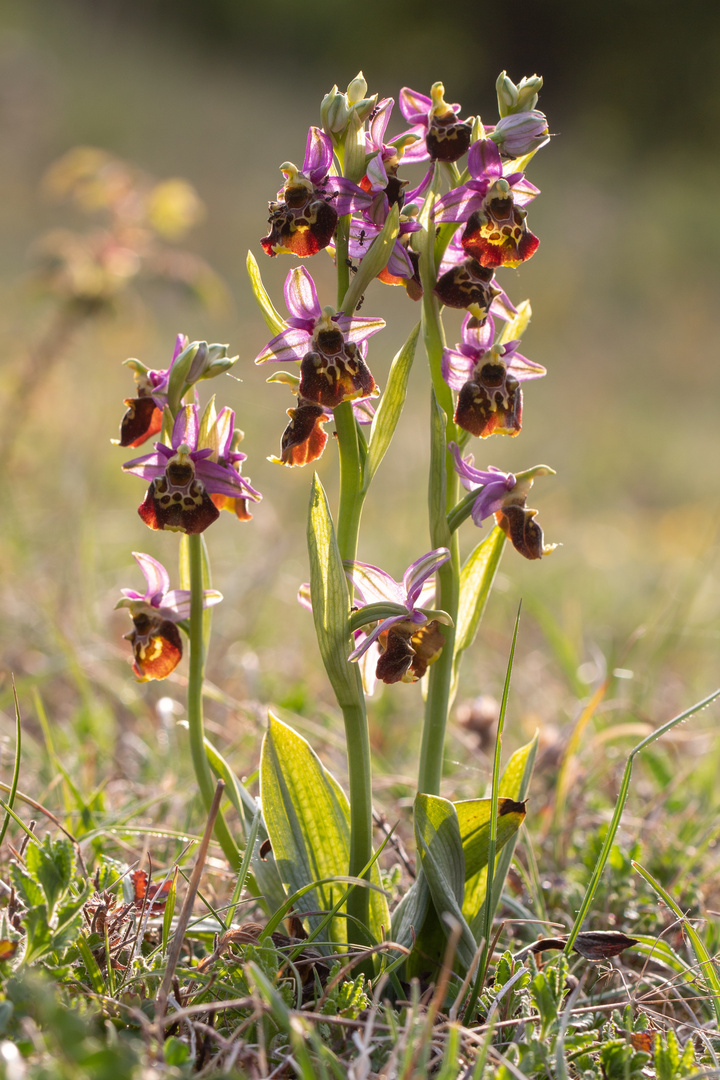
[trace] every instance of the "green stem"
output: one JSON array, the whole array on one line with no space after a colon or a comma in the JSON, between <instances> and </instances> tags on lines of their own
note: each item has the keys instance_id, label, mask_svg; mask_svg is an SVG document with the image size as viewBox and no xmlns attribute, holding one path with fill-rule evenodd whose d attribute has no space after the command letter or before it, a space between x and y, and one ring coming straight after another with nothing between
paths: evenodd
<instances>
[{"instance_id":1,"label":"green stem","mask_svg":"<svg viewBox=\"0 0 720 1080\"><path fill-rule=\"evenodd\" d=\"M458 502L459 484L452 457L446 449L447 442L457 438L452 393L442 376L442 355L445 342L438 302L433 291L437 276L434 224L432 206L434 200L432 191L425 202L428 210L423 248L420 257L420 270L423 289L422 329L436 402L445 413L445 431L439 435L433 434L429 486L429 498L431 509L431 541L435 547L448 546L452 557L437 571L438 593L434 605L447 612L456 624L459 600L460 563L458 534L450 534L446 515ZM445 643L440 658L430 667L419 767L418 792L439 795L441 782L446 724L453 689L455 626L443 628ZM437 171L432 187L436 193L439 180Z\"/></svg>"},{"instance_id":2,"label":"green stem","mask_svg":"<svg viewBox=\"0 0 720 1080\"><path fill-rule=\"evenodd\" d=\"M350 216L344 216L339 219L335 235L336 266L337 272L337 309L341 310L342 302L348 290L350 273L348 264L349 250L349 238ZM350 316L353 312L345 312Z\"/></svg>"},{"instance_id":3,"label":"green stem","mask_svg":"<svg viewBox=\"0 0 720 1080\"><path fill-rule=\"evenodd\" d=\"M441 784L446 724L451 699L454 676L453 664L455 639L455 627L443 626L442 631L446 641L440 656L430 669L418 775L418 793L439 795ZM458 610L460 566L458 536L455 532L450 543L451 558L436 572L440 591L435 604L450 615L456 624Z\"/></svg>"},{"instance_id":4,"label":"green stem","mask_svg":"<svg viewBox=\"0 0 720 1080\"><path fill-rule=\"evenodd\" d=\"M354 561L357 556L358 535L364 499L363 486L363 475L357 426L351 402L345 401L334 409L335 426L338 440L340 463L340 496L338 516L337 540L342 560Z\"/></svg>"},{"instance_id":5,"label":"green stem","mask_svg":"<svg viewBox=\"0 0 720 1080\"><path fill-rule=\"evenodd\" d=\"M207 757L204 743L203 690L205 659L205 648L203 618L203 561L202 536L198 534L188 536L188 551L190 578L191 604L189 635L190 647L187 699L187 713L191 756L197 781L205 808L209 810L212 804L216 787ZM220 812L215 823L215 836L232 868L237 871L241 862L239 851Z\"/></svg>"},{"instance_id":6,"label":"green stem","mask_svg":"<svg viewBox=\"0 0 720 1080\"><path fill-rule=\"evenodd\" d=\"M367 719L361 688L360 699L357 703L342 706L348 752L349 796L350 810L350 852L348 873L352 876L361 877L363 870L372 859L372 787L370 749ZM359 944L367 944L367 939L358 928L369 925L369 889L359 887L352 890L348 898L347 908L350 918L348 922L348 936L350 941Z\"/></svg>"}]
</instances>

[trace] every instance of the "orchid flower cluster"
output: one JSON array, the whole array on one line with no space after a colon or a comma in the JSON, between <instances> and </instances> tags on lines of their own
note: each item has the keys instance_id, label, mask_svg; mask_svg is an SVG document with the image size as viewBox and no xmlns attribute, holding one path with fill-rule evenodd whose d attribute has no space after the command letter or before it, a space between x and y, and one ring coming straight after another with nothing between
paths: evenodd
<instances>
[{"instance_id":1,"label":"orchid flower cluster","mask_svg":"<svg viewBox=\"0 0 720 1080\"><path fill-rule=\"evenodd\" d=\"M294 397L274 462L294 469L316 461L326 450L333 424L339 458L340 500L334 518L317 477L313 484L308 535L311 581L300 589L300 600L312 610L322 659L345 721L350 789L349 875L361 875L372 860L372 794L366 701L377 681L388 684L422 681L426 700L417 790L435 795L440 789L446 719L453 700L461 655L471 644L507 537L522 556L535 561L552 550L526 501L535 478L553 473L543 464L513 475L494 465L476 469L469 441L521 433L524 382L544 376L545 368L519 352L531 309L527 301L515 305L495 275L533 258L540 243L528 226L528 206L540 192L525 176L533 155L550 140L546 116L536 108L542 80L535 75L516 84L503 72L496 83L499 117L490 125L445 101L444 85L435 82L428 96L405 87L398 97L402 131L389 135L395 101L370 94L360 73L342 94L335 86L320 104L320 125L309 127L301 168L286 160L280 167L284 183L269 204L268 232L259 242L267 257L332 258L338 283L334 304L321 297L305 262L292 266L284 282L285 318L280 316L267 293L254 255L247 256L253 292L272 335L254 363L286 365L267 380L287 386ZM159 434L154 450L122 466L150 483L137 513L150 529L185 533L184 588L172 591L165 569L148 555L135 554L148 586L144 594L125 589L120 603L131 615L135 675L144 680L170 675L183 653L178 628L187 630L191 644L188 717L194 765L206 804L211 794L202 723L202 679L207 640L203 610L221 599L209 586L209 561L202 535L225 508L245 522L260 494L240 472L244 459L232 408L215 409L214 396L201 413L196 386L228 371L238 358L228 356L226 347L178 337L169 368L155 370L129 359L137 387L121 423L120 445L134 449ZM405 401L408 376L420 335L427 354L431 402L428 546L397 581L388 571L357 560L363 500L390 444ZM382 317L356 313L375 281L404 289L421 316L380 386L368 363L369 341L386 326ZM458 529L468 517L479 527L493 517L495 525L461 566ZM369 900L362 889L347 900L352 923L363 926ZM448 348L443 320L463 312L459 343ZM235 849L223 824L218 835L226 854ZM421 166L413 180L402 174Z\"/></svg>"}]
</instances>

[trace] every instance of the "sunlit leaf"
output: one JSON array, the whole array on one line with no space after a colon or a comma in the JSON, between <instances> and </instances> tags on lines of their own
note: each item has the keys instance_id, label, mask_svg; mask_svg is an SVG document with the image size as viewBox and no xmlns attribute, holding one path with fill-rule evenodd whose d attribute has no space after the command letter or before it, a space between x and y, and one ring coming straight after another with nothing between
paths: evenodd
<instances>
[{"instance_id":1,"label":"sunlit leaf","mask_svg":"<svg viewBox=\"0 0 720 1080\"><path fill-rule=\"evenodd\" d=\"M288 893L294 893L313 883L335 876L347 876L349 862L350 816L348 801L341 788L305 740L271 714L268 731L263 742L260 773L262 808L279 875ZM298 911L327 911L337 903L344 890L342 883L325 882L297 900ZM391 924L385 896L372 889L370 893L370 931L375 938L379 938L381 925L386 928ZM347 939L346 921L339 917L332 920L330 935L333 941L343 944ZM379 871L375 865L369 874L371 883L380 886ZM320 920L315 916L309 921L315 927Z\"/></svg>"},{"instance_id":2,"label":"sunlit leaf","mask_svg":"<svg viewBox=\"0 0 720 1080\"><path fill-rule=\"evenodd\" d=\"M364 487L367 488L390 444L405 402L409 375L413 361L420 327L419 323L411 332L407 340L393 360L383 394L372 424L364 473Z\"/></svg>"},{"instance_id":3,"label":"sunlit leaf","mask_svg":"<svg viewBox=\"0 0 720 1080\"><path fill-rule=\"evenodd\" d=\"M457 813L452 803L437 796L420 793L416 796L414 807L415 835L422 868L427 881L434 908L440 917L449 914L462 927L457 949L458 958L467 969L471 966L476 950L476 942L462 912L465 877L465 863Z\"/></svg>"}]
</instances>

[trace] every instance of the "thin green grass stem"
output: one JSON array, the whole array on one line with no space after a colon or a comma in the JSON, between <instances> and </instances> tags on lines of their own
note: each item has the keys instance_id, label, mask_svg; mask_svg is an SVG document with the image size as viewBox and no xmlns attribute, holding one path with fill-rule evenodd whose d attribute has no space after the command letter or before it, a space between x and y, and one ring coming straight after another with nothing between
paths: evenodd
<instances>
[{"instance_id":1,"label":"thin green grass stem","mask_svg":"<svg viewBox=\"0 0 720 1080\"><path fill-rule=\"evenodd\" d=\"M659 882L644 868L637 861L632 861L633 868L648 882L660 898L676 916L681 921L683 930L689 938L699 966L701 974L705 977L713 991L711 998L717 1024L720 1028L720 980L715 964L715 960L708 952L702 940L689 919Z\"/></svg>"},{"instance_id":2,"label":"thin green grass stem","mask_svg":"<svg viewBox=\"0 0 720 1080\"><path fill-rule=\"evenodd\" d=\"M357 556L358 535L364 500L363 487L363 472L359 444L357 425L350 400L337 406L334 410L335 425L338 441L340 464L340 494L337 529L337 542L342 560L354 561Z\"/></svg>"},{"instance_id":3,"label":"thin green grass stem","mask_svg":"<svg viewBox=\"0 0 720 1080\"><path fill-rule=\"evenodd\" d=\"M633 748L628 756L618 797L612 819L609 826L605 840L580 908L564 948L565 955L569 954L590 907L601 876L610 854L611 848L618 830L628 795L634 757L646 747L669 731L674 727L706 707L720 696L720 688L712 694L658 728Z\"/></svg>"},{"instance_id":4,"label":"thin green grass stem","mask_svg":"<svg viewBox=\"0 0 720 1080\"><path fill-rule=\"evenodd\" d=\"M499 784L501 772L501 762L502 740L521 611L522 601L518 608L504 684L495 743L491 786L490 823L488 843L488 853L482 950L472 991L468 1001L465 1014L469 1021L472 1019L479 995L485 982L490 956L492 925L494 916L493 891L497 844Z\"/></svg>"},{"instance_id":5,"label":"thin green grass stem","mask_svg":"<svg viewBox=\"0 0 720 1080\"><path fill-rule=\"evenodd\" d=\"M191 756L204 807L209 810L213 802L216 785L212 775L204 744L203 691L205 660L205 647L203 617L203 563L202 536L198 534L188 536L188 548L191 600L190 627L190 649L187 700L187 713ZM232 868L237 871L241 862L239 851L222 816L219 812L215 824L215 836Z\"/></svg>"},{"instance_id":6,"label":"thin green grass stem","mask_svg":"<svg viewBox=\"0 0 720 1080\"><path fill-rule=\"evenodd\" d=\"M0 832L0 846L3 842L11 819L18 786L22 747L21 719L18 698L13 675L12 680L12 689L15 707L16 727L16 737L15 758L9 796L7 803L8 808Z\"/></svg>"}]
</instances>

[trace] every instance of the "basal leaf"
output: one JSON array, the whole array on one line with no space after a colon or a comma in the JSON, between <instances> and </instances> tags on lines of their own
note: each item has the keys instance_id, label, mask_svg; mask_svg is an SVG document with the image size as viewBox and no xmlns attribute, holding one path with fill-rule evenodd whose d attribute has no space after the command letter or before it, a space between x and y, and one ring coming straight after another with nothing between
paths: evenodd
<instances>
[{"instance_id":1,"label":"basal leaf","mask_svg":"<svg viewBox=\"0 0 720 1080\"><path fill-rule=\"evenodd\" d=\"M426 917L430 900L430 894L427 880L420 866L416 878L393 912L391 930L391 937L393 941L410 948L419 935Z\"/></svg>"},{"instance_id":2,"label":"basal leaf","mask_svg":"<svg viewBox=\"0 0 720 1080\"><path fill-rule=\"evenodd\" d=\"M308 885L330 877L347 875L349 862L349 804L341 788L305 740L271 714L268 731L263 742L260 772L262 809L279 874L287 893L294 893ZM327 911L337 903L344 890L343 884L325 882L297 901L299 911ZM390 920L385 896L373 889L370 894L370 932L377 940L381 927L389 928ZM347 941L346 921L339 917L332 920L330 935L334 942L343 943ZM371 883L380 886L379 870L374 865L369 875ZM310 918L311 925L318 925L319 918Z\"/></svg>"},{"instance_id":3,"label":"basal leaf","mask_svg":"<svg viewBox=\"0 0 720 1080\"><path fill-rule=\"evenodd\" d=\"M470 968L476 951L476 942L462 911L465 882L465 861L457 813L452 803L437 796L419 793L415 798L414 812L415 834L422 869L427 881L434 908L442 920L442 915L449 914L461 925L461 934L457 949L458 957L465 968Z\"/></svg>"},{"instance_id":4,"label":"basal leaf","mask_svg":"<svg viewBox=\"0 0 720 1080\"><path fill-rule=\"evenodd\" d=\"M480 870L487 865L490 823L490 814L491 800L487 799L466 800L454 803L458 818L464 854L466 883ZM503 847L516 832L525 816L524 803L501 797L498 801L498 848Z\"/></svg>"},{"instance_id":5,"label":"basal leaf","mask_svg":"<svg viewBox=\"0 0 720 1080\"><path fill-rule=\"evenodd\" d=\"M390 444L405 402L409 374L412 366L420 328L419 323L411 332L407 340L395 357L391 366L386 385L372 424L364 473L364 487L367 488Z\"/></svg>"},{"instance_id":6,"label":"basal leaf","mask_svg":"<svg viewBox=\"0 0 720 1080\"><path fill-rule=\"evenodd\" d=\"M352 649L348 630L349 600L347 581L336 541L334 528L324 490L316 474L312 486L308 526L308 546L310 562L311 598L316 633L323 662L340 706L364 704L361 681L358 665L348 663L347 658Z\"/></svg>"},{"instance_id":7,"label":"basal leaf","mask_svg":"<svg viewBox=\"0 0 720 1080\"><path fill-rule=\"evenodd\" d=\"M499 783L500 797L521 804L527 798L538 742L538 731L532 740L519 749L510 757ZM514 852L517 838L517 831L524 817L524 813L501 848L501 838L504 829L503 816L498 816L498 845L493 878L492 898L493 912L497 909ZM466 884L466 913L474 933L482 933L487 884L487 863Z\"/></svg>"}]
</instances>

